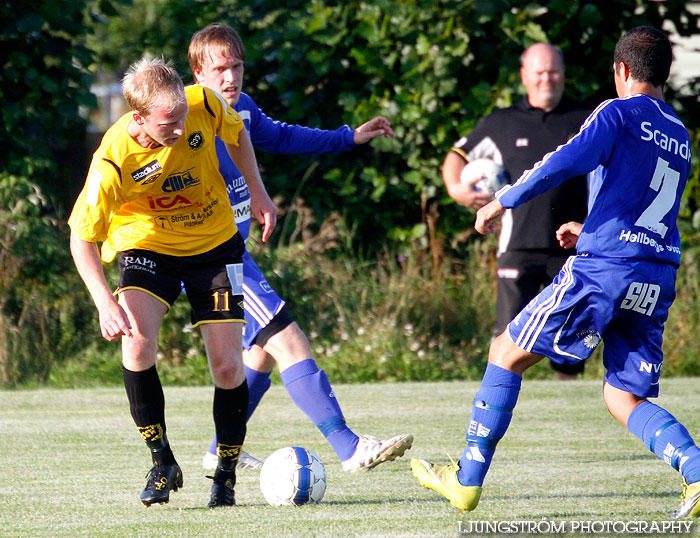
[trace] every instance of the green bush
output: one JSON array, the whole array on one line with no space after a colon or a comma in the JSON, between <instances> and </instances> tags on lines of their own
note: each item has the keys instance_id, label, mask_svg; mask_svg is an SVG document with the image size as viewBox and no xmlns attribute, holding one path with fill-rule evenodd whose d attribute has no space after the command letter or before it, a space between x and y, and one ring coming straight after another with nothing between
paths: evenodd
<instances>
[{"instance_id":1,"label":"green bush","mask_svg":"<svg viewBox=\"0 0 700 538\"><path fill-rule=\"evenodd\" d=\"M436 264L418 247L401 253L386 251L374 260L358 260L351 255L323 251L318 237L310 249L299 244L273 249L253 244L252 253L274 289L286 300L288 309L309 338L315 359L334 382L366 382L384 380L427 380L480 379L485 366L494 316L495 279L495 243L492 238L473 243L466 258L445 257ZM87 294L79 290L70 301L55 302L52 315L61 320L60 326L51 324L52 316L43 315L53 329L47 332L50 341L44 344L44 377L21 376L12 384L25 384L45 379L54 386L72 387L121 384L120 344L106 342L100 336L96 312ZM664 375L700 375L700 341L696 336L700 327L700 275L696 260L688 258L679 271L678 294L666 326ZM199 385L211 383L200 333L189 326L189 305L182 296L165 318L159 340L158 367L164 384ZM603 376L602 353L597 350L587 365L585 377L599 380ZM552 378L552 372L545 360L526 374L530 378ZM116 283L116 266L107 266L109 281ZM24 327L25 334L36 334L36 325ZM22 360L32 361L31 354L25 353Z\"/></svg>"},{"instance_id":2,"label":"green bush","mask_svg":"<svg viewBox=\"0 0 700 538\"><path fill-rule=\"evenodd\" d=\"M0 385L10 386L45 382L52 368L65 357L80 350L91 339L83 334L85 325L89 323L90 313L85 302L75 299L81 295L82 283L72 267L65 231L47 211L47 202L39 187L24 178L0 172Z\"/></svg>"}]
</instances>

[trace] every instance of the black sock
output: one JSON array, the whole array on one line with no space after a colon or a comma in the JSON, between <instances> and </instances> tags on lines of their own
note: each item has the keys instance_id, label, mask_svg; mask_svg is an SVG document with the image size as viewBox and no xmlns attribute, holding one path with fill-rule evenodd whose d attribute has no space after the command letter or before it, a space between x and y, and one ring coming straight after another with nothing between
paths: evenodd
<instances>
[{"instance_id":1,"label":"black sock","mask_svg":"<svg viewBox=\"0 0 700 538\"><path fill-rule=\"evenodd\" d=\"M219 458L219 467L224 471L233 471L239 456L245 438L248 402L248 388L246 380L240 386L233 389L223 389L215 386L213 409L213 414L217 439L217 454Z\"/></svg>"},{"instance_id":2,"label":"black sock","mask_svg":"<svg viewBox=\"0 0 700 538\"><path fill-rule=\"evenodd\" d=\"M123 367L124 383L132 417L143 439L151 451L152 459L154 464L172 464L176 462L167 440L164 414L165 402L161 383L155 366L144 371L138 372L131 371Z\"/></svg>"}]
</instances>

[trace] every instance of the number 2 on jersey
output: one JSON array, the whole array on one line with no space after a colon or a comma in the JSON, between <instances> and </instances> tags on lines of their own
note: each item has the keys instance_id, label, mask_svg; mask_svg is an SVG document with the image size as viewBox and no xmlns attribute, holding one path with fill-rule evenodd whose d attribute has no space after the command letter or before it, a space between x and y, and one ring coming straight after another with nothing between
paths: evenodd
<instances>
[{"instance_id":1,"label":"number 2 on jersey","mask_svg":"<svg viewBox=\"0 0 700 538\"><path fill-rule=\"evenodd\" d=\"M635 224L659 235L664 238L668 230L667 226L661 222L675 204L676 198L676 193L680 178L680 173L669 166L669 162L659 157L657 161L656 167L649 187L658 193L651 203L636 221Z\"/></svg>"}]
</instances>

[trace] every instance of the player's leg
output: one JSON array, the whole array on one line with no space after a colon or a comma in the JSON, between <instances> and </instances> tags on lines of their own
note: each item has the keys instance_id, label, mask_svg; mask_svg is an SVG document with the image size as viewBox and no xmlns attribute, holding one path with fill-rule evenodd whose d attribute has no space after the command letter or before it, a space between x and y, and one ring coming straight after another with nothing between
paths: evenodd
<instances>
[{"instance_id":1,"label":"player's leg","mask_svg":"<svg viewBox=\"0 0 700 538\"><path fill-rule=\"evenodd\" d=\"M204 254L188 257L187 263L182 265L182 278L191 307L192 325L201 329L214 385L213 416L217 442L217 465L213 477L212 493L208 507L230 506L234 504L235 468L245 436L248 401L248 391L242 363L242 325L244 321L242 286L243 269L241 259L245 247L240 234L235 234L233 238Z\"/></svg>"},{"instance_id":2,"label":"player's leg","mask_svg":"<svg viewBox=\"0 0 700 538\"><path fill-rule=\"evenodd\" d=\"M628 301L621 310L615 323L610 325L605 334L604 362L607 369L603 395L606 404L612 415L632 433L640 439L649 450L672 467L680 472L684 481L684 501L672 517L700 516L700 450L687 430L671 413L646 399L658 396L659 380L663 357L662 352L662 339L663 327L669 307L675 296L674 278L649 279L649 270L635 278L629 278L622 296L639 298L639 308L629 307L638 302ZM661 268L662 275L669 271L665 268ZM645 282L643 277L652 281Z\"/></svg>"},{"instance_id":3,"label":"player's leg","mask_svg":"<svg viewBox=\"0 0 700 538\"><path fill-rule=\"evenodd\" d=\"M283 327L292 321L284 309L284 302L269 285L249 253L245 251L242 257L243 265L243 294L245 327L244 325L242 340L245 376L249 392L249 401L247 411L247 419L249 420L264 395L270 387L270 375L276 362L266 354L262 347L277 327ZM218 462L216 450L218 440L215 434L208 450L204 455L202 464L205 469L214 470ZM238 469L259 469L263 462L242 450L238 462Z\"/></svg>"},{"instance_id":4,"label":"player's leg","mask_svg":"<svg viewBox=\"0 0 700 538\"><path fill-rule=\"evenodd\" d=\"M435 490L449 499L452 505L461 510L472 511L477 505L480 498L483 480L488 470L498 442L504 435L511 421L512 413L518 398L523 372L543 357L527 352L517 346L506 331L492 341L489 352L489 361L479 390L475 396L466 437L467 445L459 461L455 464L444 466L432 464L420 459L411 459L411 466L413 473L423 486Z\"/></svg>"},{"instance_id":5,"label":"player's leg","mask_svg":"<svg viewBox=\"0 0 700 538\"><path fill-rule=\"evenodd\" d=\"M682 474L684 483L684 501L672 516L677 518L696 517L700 514L700 450L686 428L672 415L662 407L605 383L604 388L604 400L612 415L633 434L639 438L650 451Z\"/></svg>"},{"instance_id":6,"label":"player's leg","mask_svg":"<svg viewBox=\"0 0 700 538\"><path fill-rule=\"evenodd\" d=\"M276 362L259 346L255 345L248 350L243 349L244 370L249 393L249 402L247 412L247 421L251 417L258 404L270 386L270 375ZM215 470L218 463L217 448L217 438L215 434L208 450L204 455L202 463L203 467L208 470ZM254 469L260 469L264 463L244 450L242 450L237 463L237 470Z\"/></svg>"},{"instance_id":7,"label":"player's leg","mask_svg":"<svg viewBox=\"0 0 700 538\"><path fill-rule=\"evenodd\" d=\"M400 435L384 440L368 435L357 436L348 426L336 396L324 371L319 369L312 356L309 341L296 322L291 322L270 336L264 344L264 350L277 361L283 383L293 401L309 418L322 433L336 453L345 471L354 471L367 470L387 461L391 461L400 456L411 446L413 438L409 435Z\"/></svg>"},{"instance_id":8,"label":"player's leg","mask_svg":"<svg viewBox=\"0 0 700 538\"><path fill-rule=\"evenodd\" d=\"M260 401L271 385L270 376L276 363L274 359L261 347L257 345L253 345L248 349L243 348L243 358L245 373L249 388L250 396L248 411L248 420L252 416Z\"/></svg>"},{"instance_id":9,"label":"player's leg","mask_svg":"<svg viewBox=\"0 0 700 538\"><path fill-rule=\"evenodd\" d=\"M518 399L522 373L545 356L564 362L583 360L591 354L600 339L589 335L601 323L596 314L598 307L589 314L590 292L597 293L598 287L588 287L590 268L581 262L582 267L574 269L574 259L565 265L559 276L510 322L504 333L492 341L489 352L489 362L479 390L475 396L466 437L467 445L458 463L446 466L432 465L423 460L412 460L411 465L414 474L424 486L439 492L449 499L453 505L463 510L474 510L479 500L483 481L498 442L504 435L510 423L512 411ZM606 293L602 293L600 310L607 312L611 310Z\"/></svg>"},{"instance_id":10,"label":"player's leg","mask_svg":"<svg viewBox=\"0 0 700 538\"><path fill-rule=\"evenodd\" d=\"M235 468L241 452L246 432L246 422L248 402L248 389L243 368L241 354L241 323L204 323L201 327L214 384L213 416L217 441L216 451L218 460L213 478L212 497L208 507L229 506L234 505Z\"/></svg>"},{"instance_id":11,"label":"player's leg","mask_svg":"<svg viewBox=\"0 0 700 538\"><path fill-rule=\"evenodd\" d=\"M179 284L175 285L174 280L169 277L167 261L153 253L131 251L120 255L120 282L118 299L132 323L132 337L122 337L122 360L124 383L132 417L151 454L153 466L149 472L146 486L141 495L142 502L146 505L168 502L170 490L175 491L183 484L181 471L175 459L167 438L164 408L165 404L163 391L155 365L156 359L158 333L164 315L179 293ZM162 273L149 272L143 269L157 258L158 262L152 265Z\"/></svg>"}]
</instances>

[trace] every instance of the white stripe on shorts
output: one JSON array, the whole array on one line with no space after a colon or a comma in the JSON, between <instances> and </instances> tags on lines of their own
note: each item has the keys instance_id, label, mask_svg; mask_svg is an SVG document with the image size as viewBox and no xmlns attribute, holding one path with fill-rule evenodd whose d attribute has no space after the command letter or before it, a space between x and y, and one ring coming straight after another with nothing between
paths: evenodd
<instances>
[{"instance_id":1,"label":"white stripe on shorts","mask_svg":"<svg viewBox=\"0 0 700 538\"><path fill-rule=\"evenodd\" d=\"M267 326L274 316L275 313L266 308L264 304L260 301L250 288L244 284L243 286L244 306L245 311L249 312L261 327Z\"/></svg>"},{"instance_id":2,"label":"white stripe on shorts","mask_svg":"<svg viewBox=\"0 0 700 538\"><path fill-rule=\"evenodd\" d=\"M539 335L544 328L548 320L549 316L559 305L568 288L575 282L571 270L571 266L575 258L571 257L567 261L562 269L565 275L561 282L554 287L552 295L545 301L537 307L535 311L531 314L519 335L515 343L521 348L530 352Z\"/></svg>"}]
</instances>

